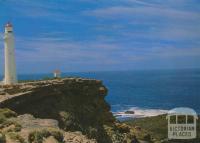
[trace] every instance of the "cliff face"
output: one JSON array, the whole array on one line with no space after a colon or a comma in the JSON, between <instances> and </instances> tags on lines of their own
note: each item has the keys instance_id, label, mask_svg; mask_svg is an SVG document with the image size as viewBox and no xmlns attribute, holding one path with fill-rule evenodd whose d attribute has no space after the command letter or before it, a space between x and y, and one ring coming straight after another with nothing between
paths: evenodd
<instances>
[{"instance_id":1,"label":"cliff face","mask_svg":"<svg viewBox=\"0 0 200 143\"><path fill-rule=\"evenodd\" d=\"M104 98L107 92L106 88L101 81L96 80L84 79L64 79L60 80L54 80L38 82L31 83L21 84L12 88L5 89L4 91L13 95L22 94L19 96L15 96L1 103L0 102L0 107L5 107L10 109L20 114L29 113L37 117L46 118L52 118L61 119L60 117L67 113L72 114L86 123L86 121L93 121L90 119L95 119L95 122L104 122L102 123L113 121L112 113L111 115L110 110L110 106L105 102ZM13 94L14 91L18 93Z\"/></svg>"},{"instance_id":2,"label":"cliff face","mask_svg":"<svg viewBox=\"0 0 200 143\"><path fill-rule=\"evenodd\" d=\"M130 134L128 126L121 126L117 125L113 116L110 111L110 107L108 103L104 99L107 93L106 87L98 80L85 79L75 78L65 78L67 79L62 79L42 81L26 83L22 83L18 85L10 87L3 87L2 94L4 94L0 96L0 108L8 108L14 111L19 114L31 114L38 118L49 118L57 120L60 128L66 131L80 131L86 135L90 138L94 138L99 142L105 143L114 142L121 142L128 139Z\"/></svg>"}]
</instances>

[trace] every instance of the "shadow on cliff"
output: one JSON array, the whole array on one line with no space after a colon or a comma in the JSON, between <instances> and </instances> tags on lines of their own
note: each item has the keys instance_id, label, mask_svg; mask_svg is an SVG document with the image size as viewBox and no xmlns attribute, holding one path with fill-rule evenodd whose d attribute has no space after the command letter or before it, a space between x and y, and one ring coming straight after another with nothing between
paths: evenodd
<instances>
[{"instance_id":1,"label":"shadow on cliff","mask_svg":"<svg viewBox=\"0 0 200 143\"><path fill-rule=\"evenodd\" d=\"M85 134L90 138L95 138L98 142L107 143L112 142L110 137L103 126L112 126L115 121L114 117L110 111L110 107L108 103L104 99L107 93L107 89L102 85L101 81L91 80L87 80L85 81L65 81L65 83L60 85L52 85L40 88L40 87L36 88L33 92L28 94L21 97L16 98L7 102L3 106L12 110L19 114L23 114L28 113L33 115L39 118L52 118L58 120L59 126L63 129L67 131L80 131Z\"/></svg>"}]
</instances>

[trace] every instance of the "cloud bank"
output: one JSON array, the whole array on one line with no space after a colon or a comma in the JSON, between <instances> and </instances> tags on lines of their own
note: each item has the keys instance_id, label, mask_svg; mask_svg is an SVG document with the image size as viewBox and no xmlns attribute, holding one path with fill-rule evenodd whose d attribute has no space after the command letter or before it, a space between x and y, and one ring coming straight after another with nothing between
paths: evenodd
<instances>
[{"instance_id":1,"label":"cloud bank","mask_svg":"<svg viewBox=\"0 0 200 143\"><path fill-rule=\"evenodd\" d=\"M152 0L121 0L117 1L113 0L109 1L104 0L100 1L86 0L79 0L75 2L72 0L66 1L62 0L56 1L42 1L38 0L32 1L20 0L16 2L15 0L7 0L5 1L0 1L0 15L2 19L0 22L2 28L6 21L11 20L14 24L16 39L16 50L18 70L20 73L41 72L50 72L55 69L59 68L64 71L90 71L119 70L151 69L180 68L200 68L199 59L200 61L200 9L198 6L200 2L195 0L188 1L186 0L178 0L175 2L171 0L162 1ZM0 63L1 71L3 71L3 58ZM3 41L1 37L0 44L3 48ZM0 35L0 37L3 33L3 27ZM4 51L1 47L1 53Z\"/></svg>"}]
</instances>

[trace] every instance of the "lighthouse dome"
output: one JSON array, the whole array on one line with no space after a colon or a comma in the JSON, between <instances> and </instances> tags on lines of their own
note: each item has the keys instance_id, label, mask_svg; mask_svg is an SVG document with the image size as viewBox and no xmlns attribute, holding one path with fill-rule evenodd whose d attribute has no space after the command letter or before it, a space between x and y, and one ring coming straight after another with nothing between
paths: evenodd
<instances>
[{"instance_id":1,"label":"lighthouse dome","mask_svg":"<svg viewBox=\"0 0 200 143\"><path fill-rule=\"evenodd\" d=\"M5 26L5 31L6 33L10 33L11 32L12 34L13 28L13 27L11 23L9 21Z\"/></svg>"},{"instance_id":2,"label":"lighthouse dome","mask_svg":"<svg viewBox=\"0 0 200 143\"><path fill-rule=\"evenodd\" d=\"M5 26L6 27L12 27L12 25L9 21Z\"/></svg>"}]
</instances>

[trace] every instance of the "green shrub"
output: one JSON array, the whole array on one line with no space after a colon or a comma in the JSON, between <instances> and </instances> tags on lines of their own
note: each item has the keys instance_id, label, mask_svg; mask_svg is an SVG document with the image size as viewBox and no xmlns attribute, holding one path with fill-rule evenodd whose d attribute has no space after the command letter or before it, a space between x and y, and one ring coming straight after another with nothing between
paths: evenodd
<instances>
[{"instance_id":1,"label":"green shrub","mask_svg":"<svg viewBox=\"0 0 200 143\"><path fill-rule=\"evenodd\" d=\"M42 143L43 139L43 137L47 137L51 135L47 133L49 132L45 130L41 130L43 131L35 131L30 133L28 139L30 143L34 142L41 143Z\"/></svg>"},{"instance_id":2,"label":"green shrub","mask_svg":"<svg viewBox=\"0 0 200 143\"><path fill-rule=\"evenodd\" d=\"M121 133L126 133L130 132L130 127L127 125L123 123L116 123L115 126L116 126L116 130L117 130Z\"/></svg>"},{"instance_id":3,"label":"green shrub","mask_svg":"<svg viewBox=\"0 0 200 143\"><path fill-rule=\"evenodd\" d=\"M98 134L98 130L96 128L90 127L89 126L88 133L88 137L91 138L97 138Z\"/></svg>"},{"instance_id":4,"label":"green shrub","mask_svg":"<svg viewBox=\"0 0 200 143\"><path fill-rule=\"evenodd\" d=\"M6 119L5 116L0 114L0 125L4 122L5 122Z\"/></svg>"},{"instance_id":5,"label":"green shrub","mask_svg":"<svg viewBox=\"0 0 200 143\"><path fill-rule=\"evenodd\" d=\"M0 129L13 125L16 126L10 130L9 131L9 132L14 131L12 132L17 132L21 130L22 126L21 128L21 125L16 122L7 120L6 120L0 124Z\"/></svg>"},{"instance_id":6,"label":"green shrub","mask_svg":"<svg viewBox=\"0 0 200 143\"><path fill-rule=\"evenodd\" d=\"M17 141L19 141L21 143L25 143L24 137L23 139L20 135L19 135L13 132L11 132L8 134L11 139Z\"/></svg>"},{"instance_id":7,"label":"green shrub","mask_svg":"<svg viewBox=\"0 0 200 143\"><path fill-rule=\"evenodd\" d=\"M34 131L30 133L28 139L30 143L37 142L37 143L41 143L43 142L43 138L48 138L49 136L53 136L57 141L62 142L63 142L64 137L62 132L56 129L45 129L38 131Z\"/></svg>"},{"instance_id":8,"label":"green shrub","mask_svg":"<svg viewBox=\"0 0 200 143\"><path fill-rule=\"evenodd\" d=\"M9 109L5 108L1 109L0 110L0 118L4 116L6 118L16 117L17 115L15 112Z\"/></svg>"},{"instance_id":9,"label":"green shrub","mask_svg":"<svg viewBox=\"0 0 200 143\"><path fill-rule=\"evenodd\" d=\"M63 126L64 130L69 131L69 130L74 131L80 129L79 124L78 124L74 115L68 112L61 112L59 113L61 120L61 126Z\"/></svg>"},{"instance_id":10,"label":"green shrub","mask_svg":"<svg viewBox=\"0 0 200 143\"><path fill-rule=\"evenodd\" d=\"M6 139L4 134L0 133L0 143L6 143Z\"/></svg>"},{"instance_id":11,"label":"green shrub","mask_svg":"<svg viewBox=\"0 0 200 143\"><path fill-rule=\"evenodd\" d=\"M50 135L54 137L57 141L62 142L63 142L64 137L62 132L58 130L52 129L48 130L50 131Z\"/></svg>"},{"instance_id":12,"label":"green shrub","mask_svg":"<svg viewBox=\"0 0 200 143\"><path fill-rule=\"evenodd\" d=\"M15 132L17 132L21 131L22 126L20 124L16 123L15 124Z\"/></svg>"}]
</instances>

